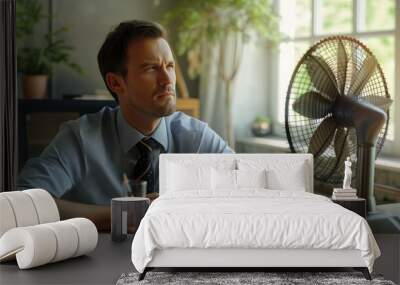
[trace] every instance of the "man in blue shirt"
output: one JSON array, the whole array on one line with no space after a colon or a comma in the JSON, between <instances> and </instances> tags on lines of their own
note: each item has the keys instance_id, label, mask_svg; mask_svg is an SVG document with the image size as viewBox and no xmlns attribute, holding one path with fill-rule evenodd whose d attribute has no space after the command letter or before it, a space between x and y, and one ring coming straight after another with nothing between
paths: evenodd
<instances>
[{"instance_id":1,"label":"man in blue shirt","mask_svg":"<svg viewBox=\"0 0 400 285\"><path fill-rule=\"evenodd\" d=\"M98 63L101 74L108 89L120 106L114 109L106 108L97 113L86 115L77 120L65 123L53 140L40 156L29 160L19 176L18 185L19 189L34 188L43 188L50 192L56 199L62 218L67 218L75 216L87 217L93 220L100 229L109 229L109 206L111 198L123 196L124 190L123 178L125 174L133 179L146 178L150 186L149 192L158 192L158 157L160 153L226 153L233 152L220 137L204 123L180 112L175 112L176 106L175 84L176 80L173 54L165 38L165 32L161 26L154 23L135 20L121 23L107 37L98 54Z\"/></svg>"}]
</instances>

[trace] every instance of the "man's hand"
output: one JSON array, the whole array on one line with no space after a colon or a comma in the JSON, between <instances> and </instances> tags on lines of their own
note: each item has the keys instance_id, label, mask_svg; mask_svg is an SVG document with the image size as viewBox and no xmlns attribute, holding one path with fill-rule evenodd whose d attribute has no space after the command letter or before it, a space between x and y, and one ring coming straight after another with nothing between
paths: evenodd
<instances>
[{"instance_id":1,"label":"man's hand","mask_svg":"<svg viewBox=\"0 0 400 285\"><path fill-rule=\"evenodd\" d=\"M146 197L150 199L150 203L151 202L157 198L159 197L159 193L155 192L150 193L146 194Z\"/></svg>"},{"instance_id":2,"label":"man's hand","mask_svg":"<svg viewBox=\"0 0 400 285\"><path fill-rule=\"evenodd\" d=\"M60 199L54 198L56 202L60 215L61 220L68 219L78 217L83 217L88 219L92 221L96 226L99 231L103 231L110 232L111 226L111 215L110 206L105 206L89 204L79 203Z\"/></svg>"}]
</instances>

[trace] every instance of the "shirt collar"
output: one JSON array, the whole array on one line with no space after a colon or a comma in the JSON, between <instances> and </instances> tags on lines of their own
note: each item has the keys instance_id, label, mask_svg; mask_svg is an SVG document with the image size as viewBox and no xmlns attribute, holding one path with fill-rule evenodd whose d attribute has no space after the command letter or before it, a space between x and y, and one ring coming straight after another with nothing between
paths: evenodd
<instances>
[{"instance_id":1,"label":"shirt collar","mask_svg":"<svg viewBox=\"0 0 400 285\"><path fill-rule=\"evenodd\" d=\"M124 153L126 153L135 145L146 136L137 130L129 125L129 124L125 119L120 108L119 108L117 116L117 120L118 130L120 140ZM168 144L166 124L164 117L162 117L159 124L155 130L150 136L159 143L161 144L165 151L168 149Z\"/></svg>"}]
</instances>

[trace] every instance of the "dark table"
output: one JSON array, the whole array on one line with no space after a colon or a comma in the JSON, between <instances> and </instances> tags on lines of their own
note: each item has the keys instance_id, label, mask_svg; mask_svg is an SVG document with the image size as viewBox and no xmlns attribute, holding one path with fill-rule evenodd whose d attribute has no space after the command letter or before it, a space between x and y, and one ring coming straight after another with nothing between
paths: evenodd
<instances>
[{"instance_id":1,"label":"dark table","mask_svg":"<svg viewBox=\"0 0 400 285\"><path fill-rule=\"evenodd\" d=\"M98 243L95 250L87 255L41 266L32 269L20 270L17 265L16 261L9 262L0 264L0 285L17 284L115 284L122 273L135 271L130 257L133 235L129 235L127 240L120 242L112 242L110 234L106 233L100 233Z\"/></svg>"}]
</instances>

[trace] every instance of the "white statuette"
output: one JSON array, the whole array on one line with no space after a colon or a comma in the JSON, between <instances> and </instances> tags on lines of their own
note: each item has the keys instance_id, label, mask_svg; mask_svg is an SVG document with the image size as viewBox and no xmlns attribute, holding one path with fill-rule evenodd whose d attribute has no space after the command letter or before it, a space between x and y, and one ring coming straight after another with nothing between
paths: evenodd
<instances>
[{"instance_id":1,"label":"white statuette","mask_svg":"<svg viewBox=\"0 0 400 285\"><path fill-rule=\"evenodd\" d=\"M343 184L343 189L351 189L352 169L351 171L351 167L352 163L349 156L348 158L347 156L347 160L343 163L345 163L345 168Z\"/></svg>"}]
</instances>

